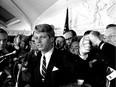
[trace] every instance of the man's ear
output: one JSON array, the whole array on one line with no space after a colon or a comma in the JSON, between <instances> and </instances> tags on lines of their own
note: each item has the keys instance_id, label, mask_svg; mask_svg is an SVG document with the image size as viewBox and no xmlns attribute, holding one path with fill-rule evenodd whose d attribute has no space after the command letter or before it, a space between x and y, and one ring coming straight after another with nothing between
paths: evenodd
<instances>
[{"instance_id":1,"label":"man's ear","mask_svg":"<svg viewBox=\"0 0 116 87\"><path fill-rule=\"evenodd\" d=\"M54 39L56 38L52 37L50 38L51 42L54 42Z\"/></svg>"}]
</instances>

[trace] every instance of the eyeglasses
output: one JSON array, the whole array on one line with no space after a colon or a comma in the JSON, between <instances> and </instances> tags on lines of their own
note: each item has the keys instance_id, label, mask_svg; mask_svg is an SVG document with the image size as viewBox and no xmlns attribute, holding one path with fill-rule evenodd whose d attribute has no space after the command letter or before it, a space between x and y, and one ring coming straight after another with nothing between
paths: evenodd
<instances>
[{"instance_id":1,"label":"eyeglasses","mask_svg":"<svg viewBox=\"0 0 116 87\"><path fill-rule=\"evenodd\" d=\"M79 46L74 46L76 47L70 47L71 50L78 50L79 48Z\"/></svg>"},{"instance_id":2,"label":"eyeglasses","mask_svg":"<svg viewBox=\"0 0 116 87\"><path fill-rule=\"evenodd\" d=\"M72 40L73 38L74 37L70 37L66 39L64 40Z\"/></svg>"}]
</instances>

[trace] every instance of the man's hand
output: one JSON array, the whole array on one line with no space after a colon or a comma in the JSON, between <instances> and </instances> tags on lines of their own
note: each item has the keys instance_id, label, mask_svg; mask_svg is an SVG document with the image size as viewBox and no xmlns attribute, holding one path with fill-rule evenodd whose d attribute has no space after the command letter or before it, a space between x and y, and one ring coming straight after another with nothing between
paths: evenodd
<instances>
[{"instance_id":1,"label":"man's hand","mask_svg":"<svg viewBox=\"0 0 116 87\"><path fill-rule=\"evenodd\" d=\"M79 48L80 46L79 50L80 56L84 56L83 57L87 55L90 51L91 49L91 45L88 35L87 36L83 36L80 41L79 44Z\"/></svg>"}]
</instances>

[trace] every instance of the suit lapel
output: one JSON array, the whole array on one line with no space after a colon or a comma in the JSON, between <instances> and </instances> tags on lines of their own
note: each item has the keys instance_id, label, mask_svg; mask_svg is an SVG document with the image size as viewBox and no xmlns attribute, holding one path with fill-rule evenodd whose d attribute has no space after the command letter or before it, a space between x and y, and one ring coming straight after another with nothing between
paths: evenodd
<instances>
[{"instance_id":1,"label":"suit lapel","mask_svg":"<svg viewBox=\"0 0 116 87\"><path fill-rule=\"evenodd\" d=\"M39 79L41 78L40 69L40 63L41 55L43 55L39 52L37 57L36 58L35 62L36 64L35 63L36 68L34 72L36 73L34 74L38 76L35 76L36 79L40 78ZM39 78L36 78L37 77Z\"/></svg>"},{"instance_id":2,"label":"suit lapel","mask_svg":"<svg viewBox=\"0 0 116 87\"><path fill-rule=\"evenodd\" d=\"M51 56L50 62L49 62L46 74L46 78L49 76L52 71L52 70L56 63L56 57L57 57L56 53L56 49L55 48Z\"/></svg>"}]
</instances>

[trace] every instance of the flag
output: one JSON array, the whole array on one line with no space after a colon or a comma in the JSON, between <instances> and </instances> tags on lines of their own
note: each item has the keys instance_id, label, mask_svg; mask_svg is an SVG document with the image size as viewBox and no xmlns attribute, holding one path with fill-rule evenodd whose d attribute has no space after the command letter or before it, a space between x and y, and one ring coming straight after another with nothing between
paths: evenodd
<instances>
[{"instance_id":1,"label":"flag","mask_svg":"<svg viewBox=\"0 0 116 87\"><path fill-rule=\"evenodd\" d=\"M63 34L67 31L69 30L69 18L68 11L68 7L66 11L66 16L64 28Z\"/></svg>"}]
</instances>

